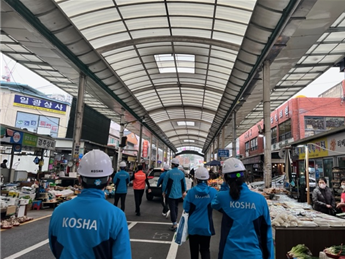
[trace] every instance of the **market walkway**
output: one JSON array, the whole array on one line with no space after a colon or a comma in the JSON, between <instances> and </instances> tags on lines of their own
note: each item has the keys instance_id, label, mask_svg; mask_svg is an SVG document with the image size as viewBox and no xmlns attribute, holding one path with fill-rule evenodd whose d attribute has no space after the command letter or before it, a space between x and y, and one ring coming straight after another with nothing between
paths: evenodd
<instances>
[{"instance_id":1,"label":"market walkway","mask_svg":"<svg viewBox=\"0 0 345 259\"><path fill-rule=\"evenodd\" d=\"M164 218L161 214L161 206L159 198L152 201L148 201L144 198L141 207L141 212L142 216L139 217L135 216L135 212L134 199L132 189L130 189L126 201L126 212L131 241L132 255L132 259L182 259L189 258L189 246L188 242L179 247L173 240L173 233L168 230L171 224L169 219ZM34 217L34 220L15 228L9 230L1 231L1 259L13 259L17 258L34 259L41 258L50 259L54 258L49 248L47 232L52 209L45 209L47 210L30 211L29 216ZM217 233L211 240L211 258L217 258L220 228L221 214L215 211L214 214L214 221ZM182 213L182 202L179 207ZM113 198L108 200L113 203Z\"/></svg>"}]
</instances>

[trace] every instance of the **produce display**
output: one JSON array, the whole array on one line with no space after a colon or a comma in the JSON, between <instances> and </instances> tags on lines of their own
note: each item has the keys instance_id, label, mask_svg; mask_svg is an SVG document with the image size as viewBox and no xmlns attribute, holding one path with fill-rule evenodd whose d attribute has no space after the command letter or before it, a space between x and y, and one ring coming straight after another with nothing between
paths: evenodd
<instances>
[{"instance_id":1,"label":"produce display","mask_svg":"<svg viewBox=\"0 0 345 259\"><path fill-rule=\"evenodd\" d=\"M345 245L344 247L341 243L341 245L335 245L325 249L324 250L323 252L329 257L334 258L339 258L341 256L345 256Z\"/></svg>"},{"instance_id":2,"label":"produce display","mask_svg":"<svg viewBox=\"0 0 345 259\"><path fill-rule=\"evenodd\" d=\"M303 244L299 244L295 246L287 253L287 258L300 259L308 259L319 258L317 257L313 257L311 252L308 247Z\"/></svg>"}]
</instances>

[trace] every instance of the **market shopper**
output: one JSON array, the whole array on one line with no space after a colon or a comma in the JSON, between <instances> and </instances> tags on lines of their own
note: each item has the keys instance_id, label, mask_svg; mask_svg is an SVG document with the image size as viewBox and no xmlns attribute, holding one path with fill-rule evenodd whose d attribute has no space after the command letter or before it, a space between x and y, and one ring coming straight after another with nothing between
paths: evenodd
<instances>
[{"instance_id":1,"label":"market shopper","mask_svg":"<svg viewBox=\"0 0 345 259\"><path fill-rule=\"evenodd\" d=\"M334 214L335 202L335 200L331 190L327 185L327 181L325 177L320 177L318 180L318 184L316 188L313 191L312 195L313 205L313 209L327 214L332 215Z\"/></svg>"},{"instance_id":2,"label":"market shopper","mask_svg":"<svg viewBox=\"0 0 345 259\"><path fill-rule=\"evenodd\" d=\"M109 176L113 173L112 162L108 155L102 151L98 150L92 150L83 156L78 167L79 180L82 186L82 192L75 198L61 204L55 209L51 217L49 228L49 242L51 250L56 258L65 259L96 258L131 259L131 251L129 234L127 222L125 215L120 209L114 206L105 199L105 195L103 191L111 179Z\"/></svg>"},{"instance_id":3,"label":"market shopper","mask_svg":"<svg viewBox=\"0 0 345 259\"><path fill-rule=\"evenodd\" d=\"M224 161L222 171L225 180L229 186L230 191L219 191L211 204L212 208L218 210L223 213L223 217L221 227L221 234L218 258L223 259L230 258L234 259L251 258L274 259L274 252L271 223L269 211L267 203L263 195L249 190L248 186L244 182L245 167L241 161L233 157Z\"/></svg>"},{"instance_id":4,"label":"market shopper","mask_svg":"<svg viewBox=\"0 0 345 259\"><path fill-rule=\"evenodd\" d=\"M178 204L180 199L185 197L186 193L186 185L185 176L183 172L178 169L179 164L179 160L177 158L173 158L171 164L172 162L172 170L168 171L164 179L163 183L162 192L164 197L168 197L168 202L170 210L170 216L172 224L170 231L176 231L177 227Z\"/></svg>"},{"instance_id":5,"label":"market shopper","mask_svg":"<svg viewBox=\"0 0 345 259\"><path fill-rule=\"evenodd\" d=\"M0 168L6 169L7 168L7 164L8 160L4 159L0 166L2 167Z\"/></svg>"},{"instance_id":6,"label":"market shopper","mask_svg":"<svg viewBox=\"0 0 345 259\"><path fill-rule=\"evenodd\" d=\"M169 217L170 213L169 207L168 204L168 197L162 194L162 196L161 203L163 208L162 213L163 216L167 218ZM165 164L163 167L163 172L160 176L157 183L157 187L160 187L162 185L167 172L168 172L170 168L168 164Z\"/></svg>"},{"instance_id":7,"label":"market shopper","mask_svg":"<svg viewBox=\"0 0 345 259\"><path fill-rule=\"evenodd\" d=\"M184 200L183 207L185 212L189 213L188 222L188 228L189 240L191 259L199 259L199 251L201 255L201 259L210 259L210 244L211 236L215 234L212 216L211 202L217 193L216 189L212 188L207 185L207 181L209 178L209 174L206 168L200 166L195 172L195 177L197 182L196 186L189 190Z\"/></svg>"},{"instance_id":8,"label":"market shopper","mask_svg":"<svg viewBox=\"0 0 345 259\"><path fill-rule=\"evenodd\" d=\"M138 171L134 173L130 180L134 181L133 182L133 188L134 192L135 204L136 209L135 211L137 216L141 216L140 207L142 200L142 196L143 196L146 184L147 184L148 188L148 192L152 192L151 191L147 176L142 170L143 169L142 165L139 165L138 167Z\"/></svg>"},{"instance_id":9,"label":"market shopper","mask_svg":"<svg viewBox=\"0 0 345 259\"><path fill-rule=\"evenodd\" d=\"M130 181L130 177L129 173L125 171L126 167L126 163L127 162L123 161L119 163L120 171L116 173L114 177L113 182L115 185L115 193L114 204L116 207L120 198L121 200L121 210L125 212L125 203L127 192L128 185Z\"/></svg>"},{"instance_id":10,"label":"market shopper","mask_svg":"<svg viewBox=\"0 0 345 259\"><path fill-rule=\"evenodd\" d=\"M342 190L341 196L340 198L340 202L336 205L337 209L339 209L343 212L345 212L345 178L344 178L340 180L340 187Z\"/></svg>"}]
</instances>

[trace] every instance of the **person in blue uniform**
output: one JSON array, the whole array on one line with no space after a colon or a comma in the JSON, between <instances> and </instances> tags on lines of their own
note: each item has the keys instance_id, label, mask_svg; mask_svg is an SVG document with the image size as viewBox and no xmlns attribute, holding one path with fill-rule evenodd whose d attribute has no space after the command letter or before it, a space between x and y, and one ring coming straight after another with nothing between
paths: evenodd
<instances>
[{"instance_id":1,"label":"person in blue uniform","mask_svg":"<svg viewBox=\"0 0 345 259\"><path fill-rule=\"evenodd\" d=\"M228 258L235 259L249 258L262 259L274 259L274 252L271 223L270 218L268 205L263 195L250 191L244 181L244 177L245 167L241 161L232 157L223 162L223 169L224 178L231 190L218 192L211 204L212 208L218 210L223 213L218 259L224 259Z\"/></svg>"},{"instance_id":2,"label":"person in blue uniform","mask_svg":"<svg viewBox=\"0 0 345 259\"><path fill-rule=\"evenodd\" d=\"M48 236L50 248L55 257L62 259L104 259L131 259L131 250L129 234L127 222L124 212L109 202L105 198L104 189L110 181L110 175L113 173L112 162L108 155L102 151L98 150L92 150L83 156L78 167L79 180L83 188L80 194L75 198L59 205L54 211L51 217Z\"/></svg>"},{"instance_id":3,"label":"person in blue uniform","mask_svg":"<svg viewBox=\"0 0 345 259\"><path fill-rule=\"evenodd\" d=\"M168 171L165 177L163 182L162 193L164 197L168 197L168 202L170 210L170 216L172 224L173 224L170 229L172 231L176 231L177 227L178 204L180 199L185 197L186 193L186 185L185 176L182 171L178 169L179 164L179 160L177 158L173 158L171 162L172 164L172 169Z\"/></svg>"},{"instance_id":4,"label":"person in blue uniform","mask_svg":"<svg viewBox=\"0 0 345 259\"><path fill-rule=\"evenodd\" d=\"M121 170L117 172L114 177L113 182L115 185L115 193L114 204L116 207L120 198L121 200L121 210L125 212L125 203L127 192L128 185L130 181L130 177L129 173L125 171L126 167L126 162L122 161L119 165Z\"/></svg>"},{"instance_id":5,"label":"person in blue uniform","mask_svg":"<svg viewBox=\"0 0 345 259\"><path fill-rule=\"evenodd\" d=\"M195 177L197 182L196 186L189 190L184 200L183 207L185 212L189 213L188 222L188 230L189 240L191 259L199 259L199 251L202 259L210 259L210 244L211 236L215 234L212 216L211 202L217 194L217 190L207 185L207 181L209 178L209 174L206 168L200 166L195 172Z\"/></svg>"},{"instance_id":6,"label":"person in blue uniform","mask_svg":"<svg viewBox=\"0 0 345 259\"><path fill-rule=\"evenodd\" d=\"M169 217L170 213L169 207L168 204L168 198L162 195L162 198L161 203L163 208L162 213L163 216L167 218ZM160 176L157 183L157 187L158 187L163 184L163 182L167 172L168 172L170 168L168 164L165 164L163 167L163 172Z\"/></svg>"}]
</instances>

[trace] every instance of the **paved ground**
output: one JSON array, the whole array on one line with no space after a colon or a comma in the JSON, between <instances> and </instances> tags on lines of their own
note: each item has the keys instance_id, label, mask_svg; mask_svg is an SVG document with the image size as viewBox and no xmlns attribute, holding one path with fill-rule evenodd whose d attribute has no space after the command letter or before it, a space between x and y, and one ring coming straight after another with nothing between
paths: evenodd
<instances>
[{"instance_id":1,"label":"paved ground","mask_svg":"<svg viewBox=\"0 0 345 259\"><path fill-rule=\"evenodd\" d=\"M171 225L170 218L167 219L161 215L161 207L160 200L156 198L152 201L148 201L143 196L143 202L141 206L141 217L135 215L134 199L131 187L126 200L126 214L130 233L132 256L133 259L181 259L190 258L188 242L179 247L173 240L173 232L168 230ZM10 230L1 231L1 258L6 259L22 258L29 259L35 259L39 258L52 259L54 258L49 248L47 232L51 213L54 209L46 209L42 210L32 210L27 214L35 219ZM214 210L214 221L216 228L216 235L211 238L211 258L217 258L220 228L221 214ZM182 211L182 202L179 207L180 208L179 215ZM109 198L108 201L113 203L113 199Z\"/></svg>"}]
</instances>

